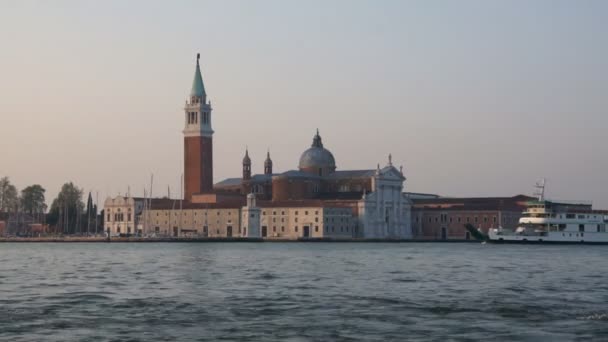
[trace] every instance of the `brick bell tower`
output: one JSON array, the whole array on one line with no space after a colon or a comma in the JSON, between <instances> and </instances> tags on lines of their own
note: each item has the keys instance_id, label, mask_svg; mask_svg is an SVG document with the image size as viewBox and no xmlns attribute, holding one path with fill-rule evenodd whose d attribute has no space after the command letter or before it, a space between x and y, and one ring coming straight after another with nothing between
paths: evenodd
<instances>
[{"instance_id":1,"label":"brick bell tower","mask_svg":"<svg viewBox=\"0 0 608 342\"><path fill-rule=\"evenodd\" d=\"M184 199L191 200L193 195L198 194L205 194L212 193L213 189L213 153L212 140L213 132L211 124L211 115L212 109L210 101L208 103L199 64L200 54L197 54L196 67L192 88L190 95L186 102L185 108L184 149Z\"/></svg>"}]
</instances>

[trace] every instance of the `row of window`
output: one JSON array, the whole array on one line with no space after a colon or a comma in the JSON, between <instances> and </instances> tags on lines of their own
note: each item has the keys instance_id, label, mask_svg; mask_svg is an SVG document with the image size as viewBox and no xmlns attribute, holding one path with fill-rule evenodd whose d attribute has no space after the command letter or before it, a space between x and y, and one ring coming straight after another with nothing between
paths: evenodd
<instances>
[{"instance_id":1,"label":"row of window","mask_svg":"<svg viewBox=\"0 0 608 342\"><path fill-rule=\"evenodd\" d=\"M338 228L340 233L350 233L356 231L353 226L352 231L350 226L341 226L337 227L333 226L326 226L324 229L325 233L334 233L338 231ZM233 228L232 226L226 226L226 236L232 236ZM206 224L203 228L202 234L207 237L210 230ZM319 226L315 224L314 228L310 227L317 233L319 232ZM272 232L276 234L277 232L277 226L272 226ZM160 227L156 225L155 230L156 234L160 233ZM283 233L285 232L285 226L280 226L280 232ZM294 232L297 233L299 232L299 226L294 226ZM246 236L246 227L242 227L242 234ZM221 230L216 228L216 234L220 235ZM262 230L264 231L268 228L266 226L262 226ZM238 230L238 234L241 234L241 229L239 226ZM117 232L120 233L121 232L120 228L117 228ZM128 227L128 233L132 232L131 231L130 227ZM176 231L178 227L174 227L174 231Z\"/></svg>"},{"instance_id":2,"label":"row of window","mask_svg":"<svg viewBox=\"0 0 608 342\"><path fill-rule=\"evenodd\" d=\"M309 211L304 211L304 215L308 215L309 213ZM273 215L277 215L277 211L273 211L272 214ZM266 211L262 211L262 215L266 215ZM281 211L281 215L285 215L285 211ZM295 215L299 215L299 211L295 211ZM319 211L315 211L315 215L319 215Z\"/></svg>"},{"instance_id":3,"label":"row of window","mask_svg":"<svg viewBox=\"0 0 608 342\"><path fill-rule=\"evenodd\" d=\"M605 232L605 225L597 224L595 228L596 230L596 232ZM579 224L579 232L585 232L585 225L583 224ZM559 225L560 229L566 228L564 227L566 226L565 224L561 224ZM592 230L587 230L590 231Z\"/></svg>"},{"instance_id":4,"label":"row of window","mask_svg":"<svg viewBox=\"0 0 608 342\"><path fill-rule=\"evenodd\" d=\"M105 208L106 212L111 213L112 209L110 208L106 208L106 210ZM117 212L121 212L121 208L117 208L117 210L116 208ZM127 211L130 212L131 212L131 208L128 208Z\"/></svg>"},{"instance_id":5,"label":"row of window","mask_svg":"<svg viewBox=\"0 0 608 342\"><path fill-rule=\"evenodd\" d=\"M362 186L358 184L359 185L354 185L352 188L351 186L347 184L340 185L338 192L349 192L353 191L358 192L362 191Z\"/></svg>"},{"instance_id":6,"label":"row of window","mask_svg":"<svg viewBox=\"0 0 608 342\"><path fill-rule=\"evenodd\" d=\"M119 222L123 222L124 220L124 213L115 213L113 217L114 219L113 221ZM107 221L112 221L111 219L111 215L109 212L107 215ZM127 217L127 221L131 221L131 213L128 213Z\"/></svg>"},{"instance_id":7,"label":"row of window","mask_svg":"<svg viewBox=\"0 0 608 342\"><path fill-rule=\"evenodd\" d=\"M198 113L196 112L188 112L187 115L187 123L190 124L198 124ZM203 112L202 115L202 120L203 124L208 124L209 118L209 114L205 112Z\"/></svg>"},{"instance_id":8,"label":"row of window","mask_svg":"<svg viewBox=\"0 0 608 342\"><path fill-rule=\"evenodd\" d=\"M121 232L121 228L120 226L116 228L116 233L120 234ZM129 234L131 233L131 227L127 227L126 233Z\"/></svg>"},{"instance_id":9,"label":"row of window","mask_svg":"<svg viewBox=\"0 0 608 342\"><path fill-rule=\"evenodd\" d=\"M182 223L186 225L188 224L188 220L184 220ZM155 223L156 224L160 224L161 221L156 220ZM193 224L196 225L197 223L196 219L195 221L194 219ZM227 223L229 224L233 223L229 219ZM167 225L169 221L164 221L164 224ZM219 220L218 220L216 222L219 226L220 222ZM178 221L174 221L174 224L178 224ZM205 223L208 223L207 219L206 221L205 219Z\"/></svg>"},{"instance_id":10,"label":"row of window","mask_svg":"<svg viewBox=\"0 0 608 342\"><path fill-rule=\"evenodd\" d=\"M438 217L434 217L434 222L440 222L444 223L449 221L449 223L453 223L453 217L447 217L447 214L442 214ZM506 217L508 216L503 216L502 219L503 223L507 223L514 220L514 218ZM479 217L474 215L473 219L474 223L479 223ZM462 223L462 217L458 216L460 217L456 217L456 223ZM465 223L471 223L471 217L465 217ZM487 223L489 218L486 216L483 217L483 223ZM493 223L497 223L497 217L493 215L492 220ZM433 222L433 217L428 217L428 222L431 223ZM420 222L420 217L416 217L416 223Z\"/></svg>"},{"instance_id":11,"label":"row of window","mask_svg":"<svg viewBox=\"0 0 608 342\"><path fill-rule=\"evenodd\" d=\"M325 229L325 233L329 233L331 231L333 234L336 230L336 226L326 226ZM340 232L350 232L350 228L347 226L339 226ZM314 226L314 232L319 232L319 226L318 225ZM275 233L277 232L277 226L273 226L272 228L272 232ZM285 231L285 227L281 225L280 230L283 234ZM299 232L299 227L295 225L294 230L296 233ZM267 226L262 226L263 230Z\"/></svg>"},{"instance_id":12,"label":"row of window","mask_svg":"<svg viewBox=\"0 0 608 342\"><path fill-rule=\"evenodd\" d=\"M335 222L335 217L330 217L332 218L326 217L325 220L326 223L333 222L331 223ZM340 217L340 222L344 222L345 221L345 217ZM294 217L294 222L298 223L298 217ZM272 220L273 223L276 223L276 217L273 217ZM319 222L319 218L317 217L315 217L315 222ZM285 219L283 218L282 217L280 222L285 222ZM253 218L254 216L252 213L251 217ZM348 218L346 218L347 223L348 222Z\"/></svg>"},{"instance_id":13,"label":"row of window","mask_svg":"<svg viewBox=\"0 0 608 342\"><path fill-rule=\"evenodd\" d=\"M336 211L332 213L332 211L331 209L326 211L326 215L332 215L330 214L337 215L348 215L348 211L344 211L334 210ZM307 211L304 211L304 215L309 215L309 211L305 210ZM319 215L319 211L317 210L315 210L314 214L317 215ZM277 215L277 211L272 211L272 215ZM264 209L262 212L262 215L266 215L266 211ZM295 213L295 215L299 215L299 211L297 210L293 213ZM285 211L281 211L281 214L279 215L286 215Z\"/></svg>"},{"instance_id":14,"label":"row of window","mask_svg":"<svg viewBox=\"0 0 608 342\"><path fill-rule=\"evenodd\" d=\"M178 215L179 212L177 210L173 212L175 214L173 215ZM228 211L228 216L231 216L232 212L233 211ZM198 216L198 212L195 211L194 214L194 216ZM169 212L165 212L165 216L169 216ZM221 215L220 214L220 211L217 211L217 216ZM157 211L156 216L160 216L160 213L158 212ZM205 215L203 216L207 216L207 212L206 211L203 214Z\"/></svg>"}]
</instances>

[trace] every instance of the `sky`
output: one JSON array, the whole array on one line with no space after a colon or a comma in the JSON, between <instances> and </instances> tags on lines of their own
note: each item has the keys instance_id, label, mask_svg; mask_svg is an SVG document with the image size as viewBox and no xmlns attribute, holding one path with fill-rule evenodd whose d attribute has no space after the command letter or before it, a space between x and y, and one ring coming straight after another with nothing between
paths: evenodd
<instances>
[{"instance_id":1,"label":"sky","mask_svg":"<svg viewBox=\"0 0 608 342\"><path fill-rule=\"evenodd\" d=\"M129 191L140 196L154 174L154 195L179 194L183 162L184 101L191 88L196 56L199 52L206 90L213 107L215 181L240 176L245 146L249 148L254 173L262 173L266 150L270 150L276 173L297 168L300 154L309 146L318 127L325 145L335 156L338 169L370 169L386 164L389 152L395 165L404 165L405 190L450 196L507 196L532 193L536 180L546 177L548 197L571 200L592 200L597 208L608 209L608 167L606 129L608 125L608 1L515 0L409 1L264 1L48 1L0 0L0 176L8 176L18 188L37 183L45 186L49 205L63 183L70 181L102 200Z\"/></svg>"}]
</instances>

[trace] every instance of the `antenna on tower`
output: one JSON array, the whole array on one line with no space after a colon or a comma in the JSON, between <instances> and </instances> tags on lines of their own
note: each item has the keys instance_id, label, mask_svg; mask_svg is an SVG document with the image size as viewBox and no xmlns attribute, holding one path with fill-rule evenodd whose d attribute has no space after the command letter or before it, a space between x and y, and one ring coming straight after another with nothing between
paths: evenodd
<instances>
[{"instance_id":1,"label":"antenna on tower","mask_svg":"<svg viewBox=\"0 0 608 342\"><path fill-rule=\"evenodd\" d=\"M540 181L535 184L536 192L535 190L534 196L538 196L538 200L540 201L544 201L545 199L545 195L546 179L544 178L543 177Z\"/></svg>"}]
</instances>

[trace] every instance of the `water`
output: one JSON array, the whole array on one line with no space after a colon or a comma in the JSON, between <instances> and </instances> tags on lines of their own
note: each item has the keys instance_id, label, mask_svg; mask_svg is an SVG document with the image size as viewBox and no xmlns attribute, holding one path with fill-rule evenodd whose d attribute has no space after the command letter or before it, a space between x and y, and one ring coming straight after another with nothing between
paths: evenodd
<instances>
[{"instance_id":1,"label":"water","mask_svg":"<svg viewBox=\"0 0 608 342\"><path fill-rule=\"evenodd\" d=\"M455 341L495 340L534 341L608 340L608 248L604 246L528 246L465 244L299 243L269 243L51 244L7 244L0 244L0 340L15 341L366 341L416 340Z\"/></svg>"}]
</instances>

